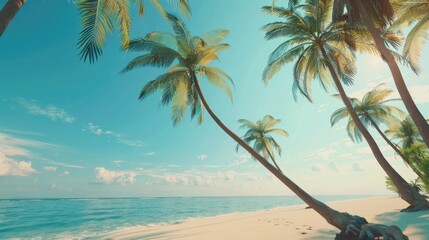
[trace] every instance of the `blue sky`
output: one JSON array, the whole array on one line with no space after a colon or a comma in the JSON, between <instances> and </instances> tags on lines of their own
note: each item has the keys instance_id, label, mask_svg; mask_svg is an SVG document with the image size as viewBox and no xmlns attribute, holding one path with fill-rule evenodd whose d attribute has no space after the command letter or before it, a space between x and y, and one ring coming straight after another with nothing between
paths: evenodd
<instances>
[{"instance_id":1,"label":"blue sky","mask_svg":"<svg viewBox=\"0 0 429 240\"><path fill-rule=\"evenodd\" d=\"M242 150L235 152L235 144L208 116L200 127L187 116L179 126L173 127L170 120L170 109L159 105L159 93L142 102L136 100L142 85L162 73L162 69L144 68L124 74L118 73L136 54L120 51L117 33L110 35L102 56L97 63L90 65L79 60L76 44L80 28L79 16L74 4L64 0L36 0L28 2L15 18L0 41L0 189L0 198L27 197L79 197L265 195L291 194L292 193ZM290 135L287 139L277 138L283 149L283 156L277 161L288 175L298 184L312 194L385 194L384 174L373 158L366 143L354 144L347 137L344 121L331 129L329 119L332 112L343 105L322 90L316 83L313 88L314 104L301 98L294 102L291 91L291 66L287 66L265 87L261 81L261 74L269 55L281 41L265 41L260 26L277 19L262 14L260 8L272 1L219 0L191 1L193 15L187 23L195 36L214 29L230 29L230 34L225 41L231 45L231 49L221 54L219 63L214 63L234 78L233 103L219 90L203 82L203 89L214 111L234 131L242 135L237 120L243 118L255 121L267 114L282 119L281 127L289 131ZM386 82L386 87L394 87L387 66L375 56L359 56L355 86L346 89L351 96L361 96L379 83ZM417 76L404 67L403 72L410 90L424 115L429 117L429 70L425 69ZM152 31L170 31L169 26L151 5L147 4L147 17L133 16L132 37L141 37ZM409 180L416 178L374 132L384 153L398 172ZM422 66L428 65L428 45L423 50Z\"/></svg>"}]
</instances>

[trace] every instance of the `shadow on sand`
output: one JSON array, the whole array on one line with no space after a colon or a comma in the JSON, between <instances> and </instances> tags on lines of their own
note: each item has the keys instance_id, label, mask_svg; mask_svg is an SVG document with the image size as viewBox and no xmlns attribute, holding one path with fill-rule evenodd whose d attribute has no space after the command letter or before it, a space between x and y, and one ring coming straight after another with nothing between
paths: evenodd
<instances>
[{"instance_id":1,"label":"shadow on sand","mask_svg":"<svg viewBox=\"0 0 429 240\"><path fill-rule=\"evenodd\" d=\"M388 225L396 225L404 231L405 231L407 236L411 239L420 239L429 240L429 210L407 213L401 212L391 212L380 214L375 217L376 222L379 222ZM407 228L412 228L411 233L407 233Z\"/></svg>"}]
</instances>

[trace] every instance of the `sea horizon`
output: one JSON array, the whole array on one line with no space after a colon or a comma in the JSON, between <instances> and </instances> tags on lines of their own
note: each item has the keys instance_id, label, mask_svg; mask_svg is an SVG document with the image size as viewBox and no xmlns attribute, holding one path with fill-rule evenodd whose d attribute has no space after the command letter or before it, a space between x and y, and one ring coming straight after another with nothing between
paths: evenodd
<instances>
[{"instance_id":1,"label":"sea horizon","mask_svg":"<svg viewBox=\"0 0 429 240\"><path fill-rule=\"evenodd\" d=\"M150 226L176 224L182 223L190 220L232 214L260 211L305 204L297 196L212 196L190 197L132 197L110 198L33 198L11 199L0 199L0 203L5 207L0 210L0 239L56 239L60 238L85 239L99 237L110 232L138 226ZM329 202L368 198L378 195L315 195L320 201Z\"/></svg>"}]
</instances>

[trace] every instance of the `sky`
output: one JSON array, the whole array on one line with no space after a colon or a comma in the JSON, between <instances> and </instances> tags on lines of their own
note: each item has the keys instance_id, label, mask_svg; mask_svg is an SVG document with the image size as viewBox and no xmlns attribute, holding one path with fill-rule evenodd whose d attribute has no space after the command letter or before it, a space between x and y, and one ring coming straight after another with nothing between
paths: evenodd
<instances>
[{"instance_id":1,"label":"sky","mask_svg":"<svg viewBox=\"0 0 429 240\"><path fill-rule=\"evenodd\" d=\"M79 14L74 4L66 0L34 0L27 2L0 39L0 198L55 197L130 197L177 196L289 195L293 193L242 150L235 152L235 143L207 116L200 126L187 115L179 126L173 127L170 117L170 109L159 104L160 93L139 102L137 98L143 85L162 73L163 69L143 68L124 74L118 73L137 54L121 50L117 32L109 35L102 57L94 64L85 63L79 59L76 45L80 30ZM220 61L214 64L229 74L234 79L233 102L220 90L203 81L202 86L208 102L223 122L238 135L244 134L236 120L243 118L256 121L269 114L282 120L279 126L289 131L289 138L276 137L284 152L277 161L290 178L311 194L358 194L373 195L389 194L384 185L385 174L375 160L365 142L356 144L349 139L345 130L346 120L331 128L330 115L343 104L331 96L336 91L324 92L316 82L313 86L313 104L301 97L295 102L292 95L291 65L287 65L265 86L260 79L269 55L282 40L266 41L260 28L265 24L279 19L261 13L260 7L271 4L270 0L249 1L245 0L191 0L192 16L186 23L195 36L214 29L229 29L231 34L224 40L232 47L220 55ZM393 81L386 64L376 56L360 55L357 62L358 72L355 85L345 89L350 96L359 97L380 83L394 89ZM406 68L402 67L407 84L422 113L429 118L429 69L423 69L418 76ZM168 24L151 4L147 4L147 14L144 18L133 14L132 38L142 37L151 31L171 31ZM381 139L372 128L371 130L383 152L394 168L409 181L417 178ZM422 51L422 66L429 64L428 43ZM405 110L403 104L396 101L395 105ZM392 98L400 96L395 92Z\"/></svg>"}]
</instances>

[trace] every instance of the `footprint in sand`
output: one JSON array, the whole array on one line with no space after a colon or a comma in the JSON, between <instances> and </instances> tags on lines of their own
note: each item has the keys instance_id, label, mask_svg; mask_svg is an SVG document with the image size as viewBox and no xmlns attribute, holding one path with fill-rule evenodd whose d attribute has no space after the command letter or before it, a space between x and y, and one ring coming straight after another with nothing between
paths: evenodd
<instances>
[{"instance_id":1,"label":"footprint in sand","mask_svg":"<svg viewBox=\"0 0 429 240\"><path fill-rule=\"evenodd\" d=\"M302 235L308 234L305 232L301 232Z\"/></svg>"}]
</instances>

